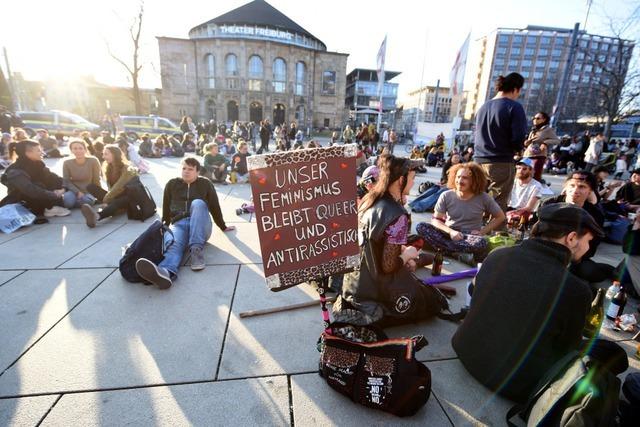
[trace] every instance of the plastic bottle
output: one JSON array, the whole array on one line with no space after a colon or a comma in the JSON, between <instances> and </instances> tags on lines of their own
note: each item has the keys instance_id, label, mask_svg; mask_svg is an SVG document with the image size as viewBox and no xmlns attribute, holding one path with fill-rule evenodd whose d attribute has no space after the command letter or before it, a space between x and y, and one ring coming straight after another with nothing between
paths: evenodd
<instances>
[{"instance_id":1,"label":"plastic bottle","mask_svg":"<svg viewBox=\"0 0 640 427\"><path fill-rule=\"evenodd\" d=\"M605 312L607 312L612 300L615 295L616 295L620 288L620 282L615 280L614 279L611 286L607 289L606 294L604 308L605 306Z\"/></svg>"}]
</instances>

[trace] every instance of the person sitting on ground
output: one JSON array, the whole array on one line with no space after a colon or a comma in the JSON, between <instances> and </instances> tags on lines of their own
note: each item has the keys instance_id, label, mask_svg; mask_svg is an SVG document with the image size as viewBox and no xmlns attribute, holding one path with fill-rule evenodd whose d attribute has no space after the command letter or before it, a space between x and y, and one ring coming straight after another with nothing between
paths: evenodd
<instances>
[{"instance_id":1,"label":"person sitting on ground","mask_svg":"<svg viewBox=\"0 0 640 427\"><path fill-rule=\"evenodd\" d=\"M63 157L59 149L57 140L51 137L46 129L38 129L34 138L35 141L39 142L46 158L59 158Z\"/></svg>"},{"instance_id":2,"label":"person sitting on ground","mask_svg":"<svg viewBox=\"0 0 640 427\"><path fill-rule=\"evenodd\" d=\"M78 208L83 204L94 205L97 199L88 191L88 187L91 183L96 187L100 187L101 172L100 163L97 158L89 155L86 142L81 139L74 139L69 144L69 148L74 158L67 159L63 163L63 178L67 181L69 190L74 194L75 198L65 198L65 207L69 209Z\"/></svg>"},{"instance_id":3,"label":"person sitting on ground","mask_svg":"<svg viewBox=\"0 0 640 427\"><path fill-rule=\"evenodd\" d=\"M452 153L443 166L441 178L439 184L434 184L421 194L415 199L408 203L413 212L423 212L432 211L436 204L441 194L448 190L447 186L448 178L448 173L451 167L460 163L461 159L460 155L456 153Z\"/></svg>"},{"instance_id":4,"label":"person sitting on ground","mask_svg":"<svg viewBox=\"0 0 640 427\"><path fill-rule=\"evenodd\" d=\"M232 183L245 183L249 182L249 174L247 162L247 157L249 157L248 149L248 145L244 140L240 140L238 147L238 152L232 157L231 166L231 179L230 177Z\"/></svg>"},{"instance_id":5,"label":"person sitting on ground","mask_svg":"<svg viewBox=\"0 0 640 427\"><path fill-rule=\"evenodd\" d=\"M7 188L7 196L0 201L0 206L16 203L22 203L28 209L37 216L53 217L58 216L66 216L70 214L69 209L64 208L65 200L75 200L75 195L65 189L68 185L63 178L50 171L42 160L44 156L41 146L38 142L31 140L24 140L20 142L13 142L9 147L9 154L13 162L5 171L0 180Z\"/></svg>"},{"instance_id":6,"label":"person sitting on ground","mask_svg":"<svg viewBox=\"0 0 640 427\"><path fill-rule=\"evenodd\" d=\"M236 227L226 226L220 207L216 191L211 181L203 177L199 177L200 164L196 158L188 157L181 161L182 168L181 177L171 179L165 187L163 198L162 221L169 226L173 234L166 233L165 238L169 240L173 239L173 243L169 246L162 261L158 265L145 258L140 258L136 263L136 269L139 275L162 290L169 288L177 278L179 266L186 251L190 251L191 269L197 271L205 269L204 246L212 234L212 225L211 216L218 227L225 232L232 231Z\"/></svg>"},{"instance_id":7,"label":"person sitting on ground","mask_svg":"<svg viewBox=\"0 0 640 427\"><path fill-rule=\"evenodd\" d=\"M226 138L223 145L221 147L219 144L219 149L222 155L224 155L228 162L232 164L232 161L233 157L237 152L238 151L231 138Z\"/></svg>"},{"instance_id":8,"label":"person sitting on ground","mask_svg":"<svg viewBox=\"0 0 640 427\"><path fill-rule=\"evenodd\" d=\"M345 275L341 295L333 305L334 321L360 325L376 324L380 326L388 326L416 321L434 315L424 308L425 293L428 289L411 274L415 269L419 251L408 243L410 220L404 205L415 179L415 167L420 164L415 161L383 154L379 160L379 177L374 186L363 199L358 209L360 231L364 239L360 249L362 262L359 270Z\"/></svg>"},{"instance_id":9,"label":"person sitting on ground","mask_svg":"<svg viewBox=\"0 0 640 427\"><path fill-rule=\"evenodd\" d=\"M618 202L626 205L629 210L635 210L640 207L640 169L634 169L628 182L623 185L617 192L615 197Z\"/></svg>"},{"instance_id":10,"label":"person sitting on ground","mask_svg":"<svg viewBox=\"0 0 640 427\"><path fill-rule=\"evenodd\" d=\"M518 223L523 216L525 220L528 220L531 214L536 210L542 195L543 187L541 183L534 179L533 175L534 171L534 162L529 158L524 158L516 164L516 176L508 204L508 210L506 214L508 223Z\"/></svg>"},{"instance_id":11,"label":"person sitting on ground","mask_svg":"<svg viewBox=\"0 0 640 427\"><path fill-rule=\"evenodd\" d=\"M557 152L552 152L550 156L547 160L545 164L545 172L555 175L560 174L565 174L567 171L567 169L563 162L559 153Z\"/></svg>"},{"instance_id":12,"label":"person sitting on ground","mask_svg":"<svg viewBox=\"0 0 640 427\"><path fill-rule=\"evenodd\" d=\"M196 143L194 139L194 134L190 132L187 132L183 134L182 147L185 153L195 153L196 149Z\"/></svg>"},{"instance_id":13,"label":"person sitting on ground","mask_svg":"<svg viewBox=\"0 0 640 427\"><path fill-rule=\"evenodd\" d=\"M29 139L29 137L25 130L21 128L13 128L13 140L16 142L20 142L25 141Z\"/></svg>"},{"instance_id":14,"label":"person sitting on ground","mask_svg":"<svg viewBox=\"0 0 640 427\"><path fill-rule=\"evenodd\" d=\"M6 169L11 163L9 153L9 146L13 141L12 135L9 133L2 133L0 141L0 170Z\"/></svg>"},{"instance_id":15,"label":"person sitting on ground","mask_svg":"<svg viewBox=\"0 0 640 427\"><path fill-rule=\"evenodd\" d=\"M617 375L628 368L626 352L614 344L603 340L581 341L592 298L588 285L566 269L570 261L577 262L588 250L590 241L594 236L603 237L603 231L587 212L574 205L559 203L542 207L539 212L539 221L533 226L530 239L517 246L496 249L485 260L476 277L469 311L464 321L452 338L452 345L461 362L472 376L486 387L502 396L520 403L525 402L536 389L540 380L551 367L569 353L593 346L591 355L603 362L613 362L606 365Z\"/></svg>"},{"instance_id":16,"label":"person sitting on ground","mask_svg":"<svg viewBox=\"0 0 640 427\"><path fill-rule=\"evenodd\" d=\"M582 208L591 215L601 229L604 225L604 214L600 206L587 201L592 191L597 191L597 184L596 179L592 173L584 171L575 171L566 178L562 194L557 196L545 199L541 202L541 206L544 206L556 203L568 203ZM589 249L581 258L579 262L575 262L571 265L570 269L572 273L586 281L591 283L595 283L614 278L614 267L610 265L602 263L596 263L591 259L595 254L601 239L596 235L589 243Z\"/></svg>"},{"instance_id":17,"label":"person sitting on ground","mask_svg":"<svg viewBox=\"0 0 640 427\"><path fill-rule=\"evenodd\" d=\"M455 165L449 171L448 187L451 189L441 194L436 204L431 224L425 222L419 223L416 227L417 233L424 238L426 242L434 248L449 254L473 254L473 257L463 255L463 261L472 264L479 262L486 256L487 242L483 237L502 226L505 220L505 215L493 198L484 191L487 183L487 176L481 166L474 162ZM483 217L488 214L493 217L487 225L483 225Z\"/></svg>"},{"instance_id":18,"label":"person sitting on ground","mask_svg":"<svg viewBox=\"0 0 640 427\"><path fill-rule=\"evenodd\" d=\"M219 148L217 143L213 142L205 145L204 149L206 153L203 160L203 175L214 182L219 182L226 185L227 184L226 180L228 173L227 169L229 165L225 157L219 153Z\"/></svg>"},{"instance_id":19,"label":"person sitting on ground","mask_svg":"<svg viewBox=\"0 0 640 427\"><path fill-rule=\"evenodd\" d=\"M154 149L154 145L150 138L149 134L142 135L140 145L138 150L138 154L143 157L148 158L157 158L161 157Z\"/></svg>"},{"instance_id":20,"label":"person sitting on ground","mask_svg":"<svg viewBox=\"0 0 640 427\"><path fill-rule=\"evenodd\" d=\"M136 168L129 165L124 154L116 144L106 146L103 153L104 159L103 171L109 190L106 191L100 187L93 184L87 185L87 190L101 203L107 204L98 213L88 204L81 205L81 210L85 218L88 227L93 228L97 225L98 221L117 215L126 211L129 204L129 199L125 190L125 185L138 176L138 172Z\"/></svg>"}]
</instances>

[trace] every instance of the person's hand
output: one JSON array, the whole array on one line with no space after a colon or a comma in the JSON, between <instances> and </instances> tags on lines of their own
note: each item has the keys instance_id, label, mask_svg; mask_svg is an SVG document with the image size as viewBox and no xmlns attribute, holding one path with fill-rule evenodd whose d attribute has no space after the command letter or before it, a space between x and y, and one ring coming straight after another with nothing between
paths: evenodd
<instances>
[{"instance_id":1,"label":"person's hand","mask_svg":"<svg viewBox=\"0 0 640 427\"><path fill-rule=\"evenodd\" d=\"M403 246L402 251L402 256L405 261L406 259L405 263L407 263L411 260L416 260L414 259L418 257L418 250L413 246Z\"/></svg>"},{"instance_id":2,"label":"person's hand","mask_svg":"<svg viewBox=\"0 0 640 427\"><path fill-rule=\"evenodd\" d=\"M84 197L85 195L86 194L80 191L77 193L77 197L80 198Z\"/></svg>"},{"instance_id":3,"label":"person's hand","mask_svg":"<svg viewBox=\"0 0 640 427\"><path fill-rule=\"evenodd\" d=\"M408 270L412 272L415 272L417 268L417 265L415 260L414 259L410 259L405 265Z\"/></svg>"},{"instance_id":4,"label":"person's hand","mask_svg":"<svg viewBox=\"0 0 640 427\"><path fill-rule=\"evenodd\" d=\"M58 189L54 190L54 192L57 196L62 197L64 195L65 191L64 189Z\"/></svg>"},{"instance_id":5,"label":"person's hand","mask_svg":"<svg viewBox=\"0 0 640 427\"><path fill-rule=\"evenodd\" d=\"M234 230L237 228L234 226L227 226L224 230L224 232L229 232Z\"/></svg>"},{"instance_id":6,"label":"person's hand","mask_svg":"<svg viewBox=\"0 0 640 427\"><path fill-rule=\"evenodd\" d=\"M464 237L462 233L458 231L454 230L452 230L449 234L451 240L455 241L459 241L463 239Z\"/></svg>"}]
</instances>

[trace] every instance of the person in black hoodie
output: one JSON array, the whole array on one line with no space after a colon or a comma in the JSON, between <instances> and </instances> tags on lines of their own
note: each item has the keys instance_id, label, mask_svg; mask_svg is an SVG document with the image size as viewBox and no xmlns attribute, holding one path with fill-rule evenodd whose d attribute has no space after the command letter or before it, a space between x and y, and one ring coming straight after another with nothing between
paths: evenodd
<instances>
[{"instance_id":1,"label":"person in black hoodie","mask_svg":"<svg viewBox=\"0 0 640 427\"><path fill-rule=\"evenodd\" d=\"M63 207L65 197L76 197L72 192L66 190L63 178L55 174L48 169L42 160L44 153L39 143L31 140L26 140L10 144L9 153L12 158L17 157L14 163L8 167L0 180L8 189L8 195L0 202L0 206L16 203L22 203L37 216L51 217L56 216L66 216L70 214L69 210Z\"/></svg>"},{"instance_id":2,"label":"person in black hoodie","mask_svg":"<svg viewBox=\"0 0 640 427\"><path fill-rule=\"evenodd\" d=\"M198 175L201 167L197 159L189 157L182 161L182 178L173 178L165 185L163 200L162 219L165 224L169 225L173 235L166 233L166 239L174 241L166 251L164 259L158 265L145 258L140 258L136 263L136 269L139 275L161 289L168 289L177 277L178 268L185 252L189 248L191 261L191 270L198 271L205 268L204 247L212 232L212 225L211 216L218 227L225 232L232 231L236 227L226 226L220 207L216 191L211 181Z\"/></svg>"}]
</instances>

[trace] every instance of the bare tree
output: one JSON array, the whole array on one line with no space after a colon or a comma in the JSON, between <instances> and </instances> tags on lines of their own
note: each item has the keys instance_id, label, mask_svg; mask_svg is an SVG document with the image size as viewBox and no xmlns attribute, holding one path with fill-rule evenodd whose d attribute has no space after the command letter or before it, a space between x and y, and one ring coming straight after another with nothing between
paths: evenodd
<instances>
[{"instance_id":1,"label":"bare tree","mask_svg":"<svg viewBox=\"0 0 640 427\"><path fill-rule=\"evenodd\" d=\"M633 55L638 33L633 34L637 29L637 23L640 18L640 5L629 16L622 21L609 18L609 30L615 38L610 47L611 53L607 55L590 49L578 48L578 52L583 52L585 56L585 61L593 66L593 78L597 81L591 85L592 89L591 93L581 93L581 102L597 119L604 124L604 134L609 139L611 132L611 125L616 121L623 119L637 108L640 98L640 67L638 61L638 55Z\"/></svg>"},{"instance_id":2,"label":"bare tree","mask_svg":"<svg viewBox=\"0 0 640 427\"><path fill-rule=\"evenodd\" d=\"M112 52L108 44L107 45L108 50L111 57L125 68L131 78L132 86L132 93L131 97L134 102L136 115L142 115L142 102L138 79L142 66L139 57L140 42L142 25L144 13L144 2L140 0L140 5L137 17L135 17L129 28L129 35L133 46L132 65L130 66L128 62L120 58Z\"/></svg>"}]
</instances>

